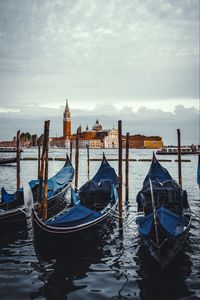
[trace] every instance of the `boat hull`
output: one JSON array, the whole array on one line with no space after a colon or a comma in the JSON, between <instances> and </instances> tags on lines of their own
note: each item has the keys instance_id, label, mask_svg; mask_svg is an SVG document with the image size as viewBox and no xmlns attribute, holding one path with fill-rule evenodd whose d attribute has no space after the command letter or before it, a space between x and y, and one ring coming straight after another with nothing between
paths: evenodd
<instances>
[{"instance_id":1,"label":"boat hull","mask_svg":"<svg viewBox=\"0 0 200 300\"><path fill-rule=\"evenodd\" d=\"M13 163L16 163L17 161L17 159L15 158L11 158L9 159L0 159L0 165L5 165Z\"/></svg>"},{"instance_id":2,"label":"boat hull","mask_svg":"<svg viewBox=\"0 0 200 300\"><path fill-rule=\"evenodd\" d=\"M16 231L16 228L18 231L18 226L21 226L20 227L24 225L26 228L27 221L26 223L27 218L30 218L30 215L27 214L27 209L28 208L23 205L20 206L12 209L5 210L1 209L0 212L0 234L11 231ZM66 200L66 194L70 186L70 184L69 184L61 190L57 195L48 199L48 218L52 217L52 216L60 211L63 207L67 205Z\"/></svg>"},{"instance_id":3,"label":"boat hull","mask_svg":"<svg viewBox=\"0 0 200 300\"><path fill-rule=\"evenodd\" d=\"M45 223L40 220L36 212L33 210L32 217L33 230L34 244L34 249L39 261L50 261L53 259L57 259L73 253L74 249L77 249L86 245L87 243L96 238L101 238L105 234L108 224L112 222L113 215L106 213L97 219L91 222L82 225L66 228L54 227L45 225ZM113 208L111 209L117 208L117 202Z\"/></svg>"},{"instance_id":4,"label":"boat hull","mask_svg":"<svg viewBox=\"0 0 200 300\"><path fill-rule=\"evenodd\" d=\"M157 212L156 220L157 226L157 237L156 235L154 219L152 214L146 217L140 217L137 222L141 240L142 245L144 245L151 256L159 263L162 268L166 267L181 250L185 243L188 236L191 223L191 217L183 218L161 207ZM178 228L179 232L176 232Z\"/></svg>"}]
</instances>

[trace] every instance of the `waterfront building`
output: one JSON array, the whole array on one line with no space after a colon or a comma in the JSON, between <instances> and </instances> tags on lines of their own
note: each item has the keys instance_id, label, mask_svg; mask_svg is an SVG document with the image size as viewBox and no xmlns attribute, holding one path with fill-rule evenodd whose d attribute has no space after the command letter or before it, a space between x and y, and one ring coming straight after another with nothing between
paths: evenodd
<instances>
[{"instance_id":1,"label":"waterfront building","mask_svg":"<svg viewBox=\"0 0 200 300\"><path fill-rule=\"evenodd\" d=\"M108 129L103 129L103 127L100 123L98 117L90 130L88 124L83 132L81 126L79 128L79 148L85 148L88 146L95 149L106 148L118 148L118 131L116 128ZM76 133L72 134L71 129L72 124L71 117L71 112L70 112L68 100L66 99L65 107L63 114L63 135L60 137L50 137L49 143L50 147L66 148L70 148L70 142L75 149L76 144ZM163 147L162 137L156 136L146 136L138 134L136 135L129 135L129 148L139 148L158 149ZM27 147L36 146L38 138L36 134L31 136L29 133L21 133L21 147ZM14 138L13 141L0 142L0 146L11 146L16 145L16 141ZM122 144L125 148L126 140L126 136L122 136Z\"/></svg>"}]
</instances>

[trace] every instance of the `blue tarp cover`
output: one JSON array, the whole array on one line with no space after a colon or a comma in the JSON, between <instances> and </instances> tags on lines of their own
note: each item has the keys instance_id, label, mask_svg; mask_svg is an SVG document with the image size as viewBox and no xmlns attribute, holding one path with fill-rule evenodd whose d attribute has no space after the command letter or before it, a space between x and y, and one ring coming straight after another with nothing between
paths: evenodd
<instances>
[{"instance_id":1,"label":"blue tarp cover","mask_svg":"<svg viewBox=\"0 0 200 300\"><path fill-rule=\"evenodd\" d=\"M55 175L49 179L48 180L48 198L52 197L53 196L59 192L69 181L73 177L74 173L74 169L71 164L66 163L62 169ZM23 191L23 188L21 188L16 192L12 194L6 192L4 188L2 188L1 191L1 200L3 203L7 203L13 201L17 199L17 195L21 193L22 195ZM32 189L38 185L40 181L36 180L31 180L29 183L29 184L31 188Z\"/></svg>"},{"instance_id":2,"label":"blue tarp cover","mask_svg":"<svg viewBox=\"0 0 200 300\"><path fill-rule=\"evenodd\" d=\"M162 207L157 210L157 217L159 220L159 222L169 235L175 237L184 232L188 222L185 218L174 213L168 210L163 207Z\"/></svg>"},{"instance_id":3,"label":"blue tarp cover","mask_svg":"<svg viewBox=\"0 0 200 300\"><path fill-rule=\"evenodd\" d=\"M153 215L152 213L150 214L149 215L144 217L140 217L136 219L136 223L138 224L139 228L139 232L141 235L148 236L150 234L152 226L153 220Z\"/></svg>"},{"instance_id":4,"label":"blue tarp cover","mask_svg":"<svg viewBox=\"0 0 200 300\"><path fill-rule=\"evenodd\" d=\"M86 223L93 220L97 219L101 214L100 212L96 212L80 204L78 204L71 208L69 211L65 211L59 214L55 217L54 218L47 221L46 224L48 225L60 227L64 227L77 225Z\"/></svg>"},{"instance_id":5,"label":"blue tarp cover","mask_svg":"<svg viewBox=\"0 0 200 300\"><path fill-rule=\"evenodd\" d=\"M171 176L167 170L162 166L160 164L157 160L155 156L156 155L153 155L153 159L148 173L144 180L143 185L144 187L149 181L149 177L152 180L156 180L162 183L163 182L167 180L173 180Z\"/></svg>"},{"instance_id":6,"label":"blue tarp cover","mask_svg":"<svg viewBox=\"0 0 200 300\"><path fill-rule=\"evenodd\" d=\"M94 181L98 183L101 181L108 179L111 180L114 185L118 185L118 178L116 173L114 169L114 168L111 167L106 160L107 159L103 159L102 163L99 169L96 174L92 179L92 181Z\"/></svg>"},{"instance_id":7,"label":"blue tarp cover","mask_svg":"<svg viewBox=\"0 0 200 300\"><path fill-rule=\"evenodd\" d=\"M162 207L156 211L157 224L161 224L166 233L172 237L176 237L180 234L184 232L188 223L188 222L185 218L174 213L169 210ZM138 218L136 222L139 226L139 233L145 236L149 236L154 220L153 213L152 213L148 215L147 216Z\"/></svg>"}]
</instances>

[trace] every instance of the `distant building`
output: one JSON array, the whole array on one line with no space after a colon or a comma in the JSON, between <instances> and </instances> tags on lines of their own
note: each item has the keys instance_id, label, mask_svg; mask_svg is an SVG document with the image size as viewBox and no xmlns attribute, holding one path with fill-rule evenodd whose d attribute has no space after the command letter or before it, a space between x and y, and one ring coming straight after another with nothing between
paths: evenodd
<instances>
[{"instance_id":1,"label":"distant building","mask_svg":"<svg viewBox=\"0 0 200 300\"><path fill-rule=\"evenodd\" d=\"M88 146L91 148L118 148L118 130L115 128L109 129L105 129L104 130L97 117L95 124L94 124L90 130L87 124L86 129L87 130L83 131L80 125L79 129L79 148L85 148ZM71 114L69 108L68 100L66 100L65 108L63 114L63 136L59 137L50 137L49 142L50 147L56 147L69 148L71 142L73 148L75 148L76 142L76 133L72 135L71 128ZM138 134L136 135L129 135L129 148L146 148L151 149L162 148L163 144L162 137L156 136L146 136ZM37 135L30 135L30 133L21 133L20 140L21 147L26 147L37 146L38 143L38 139ZM11 147L16 146L16 138L14 137L13 141L8 141L0 142L0 146ZM125 147L126 137L122 135L122 141L123 147Z\"/></svg>"},{"instance_id":2,"label":"distant building","mask_svg":"<svg viewBox=\"0 0 200 300\"><path fill-rule=\"evenodd\" d=\"M151 136L137 135L129 135L129 147L132 148L141 148L154 149L158 149L163 147L163 144L162 137L156 136Z\"/></svg>"},{"instance_id":3,"label":"distant building","mask_svg":"<svg viewBox=\"0 0 200 300\"><path fill-rule=\"evenodd\" d=\"M118 148L118 131L117 129L113 127L113 129L109 130L108 131L107 137L106 135L104 138L104 148Z\"/></svg>"}]
</instances>

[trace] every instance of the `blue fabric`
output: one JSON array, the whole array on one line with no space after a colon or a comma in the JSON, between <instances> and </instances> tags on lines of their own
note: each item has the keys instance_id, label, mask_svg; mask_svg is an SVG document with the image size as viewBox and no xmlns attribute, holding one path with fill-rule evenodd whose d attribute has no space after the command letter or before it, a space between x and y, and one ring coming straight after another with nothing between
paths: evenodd
<instances>
[{"instance_id":1,"label":"blue fabric","mask_svg":"<svg viewBox=\"0 0 200 300\"><path fill-rule=\"evenodd\" d=\"M167 170L168 169L166 169L160 165L160 164L157 160L155 156L155 154L153 154L153 157L151 165L148 173L144 180L143 185L143 186L147 184L149 181L149 177L152 180L156 180L162 183L163 182L167 180L173 180L171 176Z\"/></svg>"},{"instance_id":2,"label":"blue fabric","mask_svg":"<svg viewBox=\"0 0 200 300\"><path fill-rule=\"evenodd\" d=\"M149 215L144 217L140 217L136 219L136 223L138 224L138 230L141 235L148 236L150 233L152 227L153 219L153 214L149 214Z\"/></svg>"},{"instance_id":3,"label":"blue fabric","mask_svg":"<svg viewBox=\"0 0 200 300\"><path fill-rule=\"evenodd\" d=\"M52 219L46 221L47 226L48 225L62 227L71 226L81 224L97 219L101 214L100 212L96 212L80 204L73 206L69 211L65 211L59 214Z\"/></svg>"},{"instance_id":4,"label":"blue fabric","mask_svg":"<svg viewBox=\"0 0 200 300\"><path fill-rule=\"evenodd\" d=\"M162 195L166 194L166 195L171 191L177 192L177 195L179 195L180 205L186 204L187 200L187 195L185 191L182 192L182 190L175 180L174 180L166 169L160 165L160 164L157 160L154 154L153 153L153 157L149 172L148 173L143 183L143 187L141 191L138 194L136 200L141 210L145 205L146 200L146 196L147 194L151 194L150 190L150 186L149 179L153 180L152 181L152 184L154 195L157 193Z\"/></svg>"},{"instance_id":5,"label":"blue fabric","mask_svg":"<svg viewBox=\"0 0 200 300\"><path fill-rule=\"evenodd\" d=\"M174 213L169 210L162 207L156 211L156 217L158 226L160 223L166 232L166 233L172 237L176 237L185 231L185 230L187 226L188 222L185 218ZM153 224L154 220L153 213L143 217L139 217L136 221L138 225L138 230L141 235L147 236L150 234Z\"/></svg>"},{"instance_id":6,"label":"blue fabric","mask_svg":"<svg viewBox=\"0 0 200 300\"><path fill-rule=\"evenodd\" d=\"M114 169L115 168L112 168L105 158L104 156L104 158L99 169L96 174L92 179L93 182L99 183L101 181L106 180L108 179L112 181L112 184L117 185L118 185L118 178L116 173Z\"/></svg>"},{"instance_id":7,"label":"blue fabric","mask_svg":"<svg viewBox=\"0 0 200 300\"><path fill-rule=\"evenodd\" d=\"M158 218L159 222L166 231L167 233L173 237L177 237L180 234L184 232L188 222L185 218L174 213L169 210L162 207L158 209L156 213Z\"/></svg>"},{"instance_id":8,"label":"blue fabric","mask_svg":"<svg viewBox=\"0 0 200 300\"><path fill-rule=\"evenodd\" d=\"M73 177L74 175L74 169L70 162L69 164L68 161L59 172L48 180L48 198L49 198L57 194ZM12 194L7 193L3 187L1 190L1 201L4 203L10 202L15 200L17 197L17 193L23 193L23 188L21 188L16 192ZM38 185L40 181L36 180L31 180L29 183L29 184L31 188L32 189Z\"/></svg>"},{"instance_id":9,"label":"blue fabric","mask_svg":"<svg viewBox=\"0 0 200 300\"><path fill-rule=\"evenodd\" d=\"M74 190L75 189L71 188L71 204L75 205L79 203L80 201L80 200L77 194Z\"/></svg>"}]
</instances>

